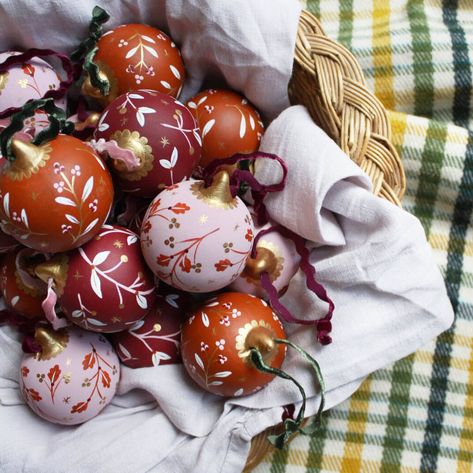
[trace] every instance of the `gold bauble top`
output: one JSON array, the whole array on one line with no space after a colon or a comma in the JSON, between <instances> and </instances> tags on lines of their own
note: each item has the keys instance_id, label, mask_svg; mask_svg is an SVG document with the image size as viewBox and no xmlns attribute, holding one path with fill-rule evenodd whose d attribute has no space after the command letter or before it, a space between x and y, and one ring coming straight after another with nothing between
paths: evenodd
<instances>
[{"instance_id":1,"label":"gold bauble top","mask_svg":"<svg viewBox=\"0 0 473 473\"><path fill-rule=\"evenodd\" d=\"M278 271L279 262L277 257L270 249L263 247L257 247L256 257L254 258L249 257L246 262L245 268L242 274L242 276L258 282L262 274L265 272L269 275L271 280L273 280L275 275Z\"/></svg>"},{"instance_id":2,"label":"gold bauble top","mask_svg":"<svg viewBox=\"0 0 473 473\"><path fill-rule=\"evenodd\" d=\"M29 178L33 173L37 173L42 166L43 168L50 156L51 148L49 144L38 146L30 142L22 140L18 138L13 138L11 144L12 151L16 159L3 168L3 172L10 178L13 180L21 180L24 178Z\"/></svg>"},{"instance_id":3,"label":"gold bauble top","mask_svg":"<svg viewBox=\"0 0 473 473\"><path fill-rule=\"evenodd\" d=\"M68 268L68 257L64 254L59 254L47 261L42 262L34 268L35 275L44 282L48 283L49 279L53 278L53 286L58 296L62 295L67 278Z\"/></svg>"},{"instance_id":4,"label":"gold bauble top","mask_svg":"<svg viewBox=\"0 0 473 473\"><path fill-rule=\"evenodd\" d=\"M228 209L237 207L238 203L237 199L232 196L230 188L230 175L225 169L217 172L213 178L211 185L205 188L203 181L196 181L191 187L192 193L200 200L202 200L211 207L223 208Z\"/></svg>"},{"instance_id":5,"label":"gold bauble top","mask_svg":"<svg viewBox=\"0 0 473 473\"><path fill-rule=\"evenodd\" d=\"M36 341L41 347L41 351L34 356L38 360L48 360L57 356L67 347L69 340L69 336L66 329L62 329L55 331L46 327L40 327L36 329L34 337Z\"/></svg>"},{"instance_id":6,"label":"gold bauble top","mask_svg":"<svg viewBox=\"0 0 473 473\"><path fill-rule=\"evenodd\" d=\"M84 121L78 122L74 124L74 128L76 132L80 132L89 127L96 127L101 115L97 112L93 112L88 115L88 116Z\"/></svg>"}]
</instances>

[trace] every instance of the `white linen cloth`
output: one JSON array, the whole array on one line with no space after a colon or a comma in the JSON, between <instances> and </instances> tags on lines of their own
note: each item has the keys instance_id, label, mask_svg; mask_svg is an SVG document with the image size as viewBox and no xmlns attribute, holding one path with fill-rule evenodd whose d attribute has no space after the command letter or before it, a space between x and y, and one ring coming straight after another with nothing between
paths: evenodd
<instances>
[{"instance_id":1,"label":"white linen cloth","mask_svg":"<svg viewBox=\"0 0 473 473\"><path fill-rule=\"evenodd\" d=\"M320 363L327 387L327 409L349 397L369 373L414 351L451 325L454 316L439 272L434 263L421 226L413 216L370 194L368 179L311 120L303 106L287 108L269 127L263 139L262 150L280 155L288 164L289 174L286 191L268 198L268 209L275 220L313 241L312 259L317 269L317 279L324 284L335 303L332 346L317 346L312 328L287 325L288 337L308 350ZM181 364L134 370L123 367L118 396L98 417L78 427L61 427L38 419L22 402L18 388L18 368L22 350L12 331L5 327L0 328L0 472L5 473L70 473L219 472L230 473L242 471L253 435L281 421L282 406L300 400L296 387L278 378L263 390L249 397L224 400L201 391L187 378ZM208 73L220 72L230 85L246 94L268 118L273 118L287 106L287 83L290 77L299 9L296 0L176 0L158 1L99 1L112 15L111 26L124 22L141 21L167 28L176 41L181 44L192 90L199 88ZM0 2L3 28L0 32L2 48L40 46L70 51L84 33L95 1L68 2L17 0ZM298 316L317 317L324 314L325 306L306 290L302 276L297 274L283 300ZM290 351L283 367L302 383L309 397L307 415L315 413L319 401L316 384L306 364ZM278 180L279 170L271 161L258 164L256 176L267 183Z\"/></svg>"}]
</instances>

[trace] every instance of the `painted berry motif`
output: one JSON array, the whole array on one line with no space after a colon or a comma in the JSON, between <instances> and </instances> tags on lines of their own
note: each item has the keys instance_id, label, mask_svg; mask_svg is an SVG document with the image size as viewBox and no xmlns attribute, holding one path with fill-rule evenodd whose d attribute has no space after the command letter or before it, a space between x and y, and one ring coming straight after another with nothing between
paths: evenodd
<instances>
[{"instance_id":1,"label":"painted berry motif","mask_svg":"<svg viewBox=\"0 0 473 473\"><path fill-rule=\"evenodd\" d=\"M228 182L214 180L214 185L204 189L202 181L188 181L164 190L151 204L144 218L141 235L141 243L144 256L148 265L160 279L175 288L191 292L209 292L224 287L237 278L243 269L251 248L252 240L245 237L252 228L251 218L245 205L238 197L232 198L230 194L223 198L211 194L217 188L228 189ZM228 179L228 173L225 178L220 175L219 179Z\"/></svg>"},{"instance_id":2,"label":"painted berry motif","mask_svg":"<svg viewBox=\"0 0 473 473\"><path fill-rule=\"evenodd\" d=\"M192 378L203 388L215 394L223 396L236 396L247 395L260 389L271 380L274 376L259 372L251 363L248 352L251 347L275 338L285 338L284 330L279 320L265 302L250 295L239 293L223 293L205 303L195 311L182 328L181 349L184 365ZM274 367L280 367L285 355L285 348L281 346L273 346L269 348L261 344L261 352L267 363Z\"/></svg>"},{"instance_id":3,"label":"painted berry motif","mask_svg":"<svg viewBox=\"0 0 473 473\"><path fill-rule=\"evenodd\" d=\"M110 83L110 94L104 99L109 102L125 92L146 89L155 90L174 97L179 96L185 77L185 68L179 50L169 37L160 30L144 24L130 24L120 26L104 34L97 43L98 49L94 57L94 62L99 66L101 73L105 75ZM87 84L83 91L96 97L97 92Z\"/></svg>"},{"instance_id":4,"label":"painted berry motif","mask_svg":"<svg viewBox=\"0 0 473 473\"><path fill-rule=\"evenodd\" d=\"M120 188L136 196L153 197L164 187L175 184L190 176L201 156L201 139L197 125L190 111L182 104L173 98L159 92L148 90L141 90L121 95L110 104L102 114L94 135L96 140L114 140L120 148L131 150L139 160L139 165L133 169L127 169L121 161L112 160L112 167L117 175Z\"/></svg>"},{"instance_id":5,"label":"painted berry motif","mask_svg":"<svg viewBox=\"0 0 473 473\"><path fill-rule=\"evenodd\" d=\"M264 127L258 112L244 97L232 91L210 89L200 93L185 103L195 117L200 128L203 143L201 165L205 166L215 159L229 157L237 153L247 154L257 151L264 131Z\"/></svg>"},{"instance_id":6,"label":"painted berry motif","mask_svg":"<svg viewBox=\"0 0 473 473\"><path fill-rule=\"evenodd\" d=\"M24 354L20 368L20 387L24 400L37 415L51 422L68 425L80 424L96 416L113 398L119 378L119 364L118 359L110 343L101 335L71 327L54 331L44 327L36 330L35 338L41 347L41 352L35 355L31 354Z\"/></svg>"}]
</instances>

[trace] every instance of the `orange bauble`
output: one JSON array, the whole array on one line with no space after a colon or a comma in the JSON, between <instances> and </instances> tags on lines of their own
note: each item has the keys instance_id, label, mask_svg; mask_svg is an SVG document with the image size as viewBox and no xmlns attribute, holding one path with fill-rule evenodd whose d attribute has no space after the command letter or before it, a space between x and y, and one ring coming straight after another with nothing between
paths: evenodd
<instances>
[{"instance_id":1,"label":"orange bauble","mask_svg":"<svg viewBox=\"0 0 473 473\"><path fill-rule=\"evenodd\" d=\"M257 348L261 354L265 363L275 368L280 368L285 357L285 345L274 343L274 339L286 339L282 324L265 301L247 294L230 292L221 294L205 303L195 311L182 328L181 343L181 353L184 365L189 374L196 383L211 393L227 397L247 395L259 390L271 381L275 375L264 373L256 369L251 360L250 349Z\"/></svg>"},{"instance_id":2,"label":"orange bauble","mask_svg":"<svg viewBox=\"0 0 473 473\"><path fill-rule=\"evenodd\" d=\"M16 159L3 165L0 174L0 219L2 230L14 237L24 245L39 251L52 253L66 251L80 246L92 238L100 229L107 217L113 201L113 185L111 177L103 162L90 147L76 138L65 135L60 135L39 147L17 139L12 139L12 149Z\"/></svg>"},{"instance_id":3,"label":"orange bauble","mask_svg":"<svg viewBox=\"0 0 473 473\"><path fill-rule=\"evenodd\" d=\"M249 154L258 150L264 128L258 111L243 96L231 91L210 89L196 95L186 103L196 119L200 129L203 143L202 150L201 166L205 166L215 159L229 157L237 153Z\"/></svg>"},{"instance_id":4,"label":"orange bauble","mask_svg":"<svg viewBox=\"0 0 473 473\"><path fill-rule=\"evenodd\" d=\"M158 29L144 24L126 24L118 27L104 34L97 43L97 51L92 61L99 67L100 77L107 79L110 85L110 91L106 97L102 96L99 91L91 85L89 78L85 80L83 87L83 94L95 97L107 104L123 93L135 90L144 89L154 90L177 97L181 90L185 77L184 65L179 50L170 38L164 33Z\"/></svg>"}]
</instances>

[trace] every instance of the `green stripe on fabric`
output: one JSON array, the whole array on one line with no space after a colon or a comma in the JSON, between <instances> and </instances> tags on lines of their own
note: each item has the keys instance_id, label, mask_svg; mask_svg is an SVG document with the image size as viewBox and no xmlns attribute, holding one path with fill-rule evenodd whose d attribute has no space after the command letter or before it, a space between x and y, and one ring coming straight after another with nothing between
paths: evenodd
<instances>
[{"instance_id":1,"label":"green stripe on fabric","mask_svg":"<svg viewBox=\"0 0 473 473\"><path fill-rule=\"evenodd\" d=\"M459 295L463 270L463 254L466 241L466 236L473 210L473 134L470 133L465 155L465 162L457 199L455 205L450 233L451 237L449 241L446 276L446 288L456 314L459 303ZM436 344L432 376L431 391L428 408L428 416L422 451L421 466L421 473L428 473L436 470L440 447L445 404L448 390L449 366L436 365L436 360L440 357L451 357L452 347L454 340L454 326L451 329L440 336Z\"/></svg>"},{"instance_id":2,"label":"green stripe on fabric","mask_svg":"<svg viewBox=\"0 0 473 473\"><path fill-rule=\"evenodd\" d=\"M424 9L425 5L423 0L408 0L406 8L412 37L413 65L415 87L414 92L415 99L414 114L427 117L432 117L434 98L434 83L432 53L432 43L426 13Z\"/></svg>"},{"instance_id":3,"label":"green stripe on fabric","mask_svg":"<svg viewBox=\"0 0 473 473\"><path fill-rule=\"evenodd\" d=\"M323 456L325 443L330 431L328 428L328 423L329 419L333 414L333 410L330 410L322 416L320 428L311 438L309 445L309 451L307 461L306 473L318 473L322 467Z\"/></svg>"},{"instance_id":4,"label":"green stripe on fabric","mask_svg":"<svg viewBox=\"0 0 473 473\"><path fill-rule=\"evenodd\" d=\"M467 127L468 125L470 110L470 99L472 88L472 83L471 66L469 62L468 49L468 44L465 37L465 33L458 21L457 11L458 9L458 0L443 0L443 19L450 33L452 44L454 75L455 87L454 91L453 110L453 120L458 125Z\"/></svg>"},{"instance_id":5,"label":"green stripe on fabric","mask_svg":"<svg viewBox=\"0 0 473 473\"><path fill-rule=\"evenodd\" d=\"M270 473L284 473L286 464L288 463L289 447L284 448L286 449L280 450L276 449L273 455L271 460L272 464L271 463Z\"/></svg>"},{"instance_id":6,"label":"green stripe on fabric","mask_svg":"<svg viewBox=\"0 0 473 473\"><path fill-rule=\"evenodd\" d=\"M341 0L339 7L339 24L338 41L343 44L346 48L350 49L352 44L353 26L353 0Z\"/></svg>"},{"instance_id":7,"label":"green stripe on fabric","mask_svg":"<svg viewBox=\"0 0 473 473\"><path fill-rule=\"evenodd\" d=\"M307 0L307 4L306 9L314 14L315 16L320 17L320 4L319 0Z\"/></svg>"}]
</instances>

